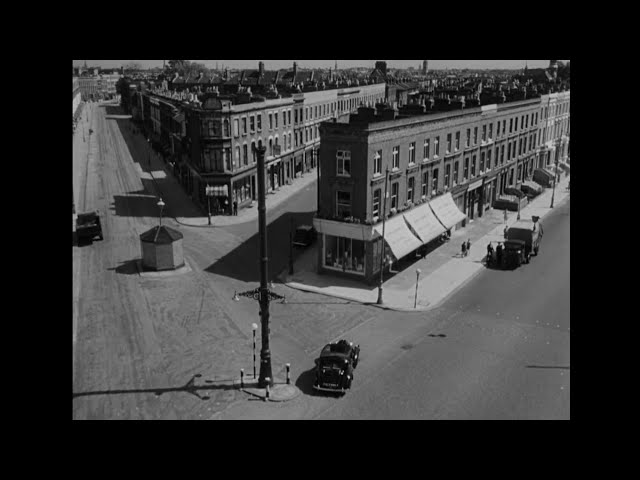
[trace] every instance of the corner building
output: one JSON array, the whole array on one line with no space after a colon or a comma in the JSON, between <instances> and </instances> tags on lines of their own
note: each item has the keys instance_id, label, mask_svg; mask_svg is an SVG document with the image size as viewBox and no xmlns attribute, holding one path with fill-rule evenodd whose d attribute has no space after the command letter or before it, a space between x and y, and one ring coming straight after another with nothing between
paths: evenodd
<instances>
[{"instance_id":1,"label":"corner building","mask_svg":"<svg viewBox=\"0 0 640 480\"><path fill-rule=\"evenodd\" d=\"M399 111L380 104L373 108L361 108L345 122L324 122L321 126L319 208L313 223L318 231L318 271L373 283L379 278L380 255L384 255L385 270L389 266L388 259L397 260L434 240L444 231L463 227L492 207L493 201L509 187L519 188L521 183L531 178L538 163L540 112L541 98L464 108L464 99L457 106L451 102L407 105ZM382 216L386 215L385 246L382 245ZM385 206L385 174L388 168L389 174Z\"/></svg>"}]
</instances>

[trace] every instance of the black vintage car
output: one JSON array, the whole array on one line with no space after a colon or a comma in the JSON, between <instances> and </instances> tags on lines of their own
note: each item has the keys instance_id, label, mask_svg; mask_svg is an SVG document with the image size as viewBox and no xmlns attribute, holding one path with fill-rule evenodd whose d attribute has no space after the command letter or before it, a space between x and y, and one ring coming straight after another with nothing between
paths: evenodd
<instances>
[{"instance_id":1,"label":"black vintage car","mask_svg":"<svg viewBox=\"0 0 640 480\"><path fill-rule=\"evenodd\" d=\"M315 360L316 366L316 375L313 387L317 390L344 393L350 388L354 377L353 372L358 363L360 351L360 346L344 340L326 345L322 350L319 358Z\"/></svg>"},{"instance_id":2,"label":"black vintage car","mask_svg":"<svg viewBox=\"0 0 640 480\"><path fill-rule=\"evenodd\" d=\"M297 226L293 239L293 245L300 247L307 247L315 241L316 237L316 232L313 226L307 225L303 225L298 227Z\"/></svg>"},{"instance_id":3,"label":"black vintage car","mask_svg":"<svg viewBox=\"0 0 640 480\"><path fill-rule=\"evenodd\" d=\"M97 212L82 213L77 215L76 224L76 233L79 242L83 240L93 240L96 236L101 240L103 240L103 233L99 213Z\"/></svg>"}]
</instances>

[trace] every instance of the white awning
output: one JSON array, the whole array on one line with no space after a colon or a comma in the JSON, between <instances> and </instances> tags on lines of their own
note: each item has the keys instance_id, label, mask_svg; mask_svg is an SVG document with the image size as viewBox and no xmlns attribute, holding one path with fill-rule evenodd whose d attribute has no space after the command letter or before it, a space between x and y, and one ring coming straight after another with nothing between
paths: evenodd
<instances>
[{"instance_id":1,"label":"white awning","mask_svg":"<svg viewBox=\"0 0 640 480\"><path fill-rule=\"evenodd\" d=\"M349 238L357 240L368 241L372 240L373 236L373 232L372 227L364 224L360 224L341 222L324 219L315 217L313 220L313 224L318 233L330 235L338 237Z\"/></svg>"},{"instance_id":2,"label":"white awning","mask_svg":"<svg viewBox=\"0 0 640 480\"><path fill-rule=\"evenodd\" d=\"M404 215L405 219L418 235L422 242L426 244L446 231L442 224L440 223L427 203L425 203L414 208Z\"/></svg>"},{"instance_id":3,"label":"white awning","mask_svg":"<svg viewBox=\"0 0 640 480\"><path fill-rule=\"evenodd\" d=\"M466 218L466 214L460 211L454 201L450 192L430 200L429 204L438 220L443 224L445 228L449 229Z\"/></svg>"},{"instance_id":4,"label":"white awning","mask_svg":"<svg viewBox=\"0 0 640 480\"><path fill-rule=\"evenodd\" d=\"M403 215L397 215L386 222L384 235L385 241L389 246L396 259L400 259L421 246L422 244L418 238L412 233L406 223ZM374 230L380 235L382 235L383 226L383 222L374 226Z\"/></svg>"}]
</instances>

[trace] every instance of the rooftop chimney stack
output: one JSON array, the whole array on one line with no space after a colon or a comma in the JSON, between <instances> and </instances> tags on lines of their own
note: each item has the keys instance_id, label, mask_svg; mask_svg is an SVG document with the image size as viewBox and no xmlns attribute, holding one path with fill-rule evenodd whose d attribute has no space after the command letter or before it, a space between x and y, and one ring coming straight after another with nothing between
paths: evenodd
<instances>
[{"instance_id":1,"label":"rooftop chimney stack","mask_svg":"<svg viewBox=\"0 0 640 480\"><path fill-rule=\"evenodd\" d=\"M293 65L293 70L294 80L295 82L295 77L297 74L297 64L294 60Z\"/></svg>"},{"instance_id":2,"label":"rooftop chimney stack","mask_svg":"<svg viewBox=\"0 0 640 480\"><path fill-rule=\"evenodd\" d=\"M264 64L261 60L259 63L259 74L260 76L264 76Z\"/></svg>"}]
</instances>

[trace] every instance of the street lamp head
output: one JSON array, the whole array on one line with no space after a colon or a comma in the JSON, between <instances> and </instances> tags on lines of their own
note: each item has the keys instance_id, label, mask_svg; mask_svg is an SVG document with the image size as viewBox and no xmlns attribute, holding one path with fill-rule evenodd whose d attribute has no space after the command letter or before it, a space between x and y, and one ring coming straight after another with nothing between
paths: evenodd
<instances>
[{"instance_id":1,"label":"street lamp head","mask_svg":"<svg viewBox=\"0 0 640 480\"><path fill-rule=\"evenodd\" d=\"M163 206L164 208L165 204L162 199L161 197L159 201L157 204L158 206L162 208Z\"/></svg>"},{"instance_id":2,"label":"street lamp head","mask_svg":"<svg viewBox=\"0 0 640 480\"><path fill-rule=\"evenodd\" d=\"M256 323L252 323L252 328L254 331L257 330L258 326Z\"/></svg>"},{"instance_id":3,"label":"street lamp head","mask_svg":"<svg viewBox=\"0 0 640 480\"><path fill-rule=\"evenodd\" d=\"M418 277L421 273L421 269L417 268L419 269L416 269L416 273Z\"/></svg>"}]
</instances>

